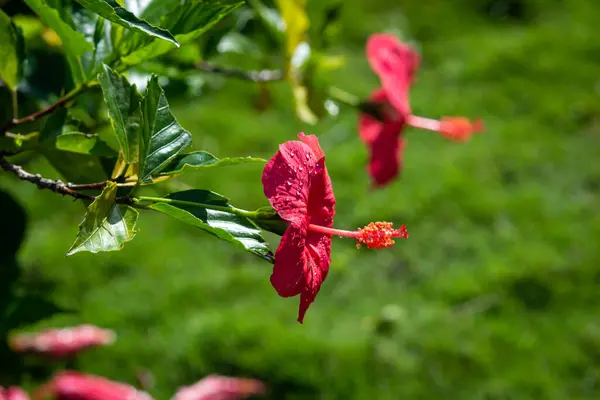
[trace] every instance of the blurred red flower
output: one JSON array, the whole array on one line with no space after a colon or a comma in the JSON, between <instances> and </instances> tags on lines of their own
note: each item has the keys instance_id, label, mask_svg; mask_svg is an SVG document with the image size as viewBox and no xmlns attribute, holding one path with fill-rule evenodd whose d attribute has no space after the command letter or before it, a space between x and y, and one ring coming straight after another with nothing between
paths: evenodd
<instances>
[{"instance_id":1,"label":"blurred red flower","mask_svg":"<svg viewBox=\"0 0 600 400\"><path fill-rule=\"evenodd\" d=\"M231 400L242 399L257 394L261 394L265 392L265 387L262 382L253 379L228 377L215 375L209 375L193 385L181 387L171 400Z\"/></svg>"},{"instance_id":2,"label":"blurred red flower","mask_svg":"<svg viewBox=\"0 0 600 400\"><path fill-rule=\"evenodd\" d=\"M150 395L127 384L111 381L105 378L72 371L65 371L59 373L49 382L37 390L34 396L34 400L41 400L49 397L56 400L153 400Z\"/></svg>"},{"instance_id":3,"label":"blurred red flower","mask_svg":"<svg viewBox=\"0 0 600 400\"><path fill-rule=\"evenodd\" d=\"M30 398L26 392L20 388L18 387L14 387L14 386L7 389L3 389L0 385L0 400L30 400Z\"/></svg>"},{"instance_id":4,"label":"blurred red flower","mask_svg":"<svg viewBox=\"0 0 600 400\"><path fill-rule=\"evenodd\" d=\"M31 353L56 358L71 357L83 350L95 347L108 345L114 342L116 335L113 331L86 324L80 326L57 329L50 329L42 331L38 333L32 333L16 335L9 339L9 346L16 352Z\"/></svg>"},{"instance_id":5,"label":"blurred red flower","mask_svg":"<svg viewBox=\"0 0 600 400\"><path fill-rule=\"evenodd\" d=\"M368 171L376 186L385 185L397 176L402 166L402 155L405 145L405 140L402 136L403 126L408 125L438 132L448 139L456 141L467 141L472 134L484 130L481 120L471 121L463 117L445 117L438 121L413 115L410 107L409 94L420 60L418 54L410 47L391 35L378 33L369 37L366 48L366 54L371 67L380 79L382 88L375 90L369 98L371 102L380 104L382 121L362 113L359 120L359 133L361 138L369 148L370 152Z\"/></svg>"}]
</instances>

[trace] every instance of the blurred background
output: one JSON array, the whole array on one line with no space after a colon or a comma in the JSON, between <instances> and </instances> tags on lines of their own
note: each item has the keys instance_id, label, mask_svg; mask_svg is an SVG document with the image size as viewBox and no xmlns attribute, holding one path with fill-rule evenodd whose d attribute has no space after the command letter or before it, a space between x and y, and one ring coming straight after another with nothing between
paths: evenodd
<instances>
[{"instance_id":1,"label":"blurred background","mask_svg":"<svg viewBox=\"0 0 600 400\"><path fill-rule=\"evenodd\" d=\"M272 157L279 143L294 139L299 131L319 135L337 199L336 227L349 230L377 220L406 224L411 237L384 251L357 250L353 241L333 238L331 270L303 325L296 323L298 299L279 298L269 281L272 266L215 238L162 215L141 213L138 236L120 252L66 256L85 211L84 205L0 173L1 280L18 273L17 286L24 293L35 294L27 313L12 315L11 326L24 330L88 323L116 330L119 338L113 346L85 353L70 365L80 370L135 384L140 374L152 377L149 391L158 399L168 399L177 387L212 373L260 378L269 386L268 399L597 399L600 395L600 157L600 41L597 34L600 4L590 0L428 0L345 0L327 53L344 56L345 64L331 76L335 86L363 98L380 85L365 59L364 45L371 32L391 32L416 47L423 59L410 96L414 114L436 118L449 114L483 118L487 131L465 144L448 142L435 133L407 128L403 176L382 190L370 191L366 170L367 152L357 135L357 111L343 105L312 127L295 119L290 88L284 81L264 85L198 72L161 78L176 118L194 137L193 148L222 156ZM209 189L229 197L236 206L251 209L267 205L260 186L261 164L193 172L157 189L162 194L191 187ZM5 348L0 353L0 385L21 384L28 388L47 378L56 365L15 357ZM251 69L275 66L249 44L231 40L232 52L222 42L210 56L213 63ZM45 71L38 84L59 93L65 64L58 48L40 46L36 54ZM46 160L32 156L22 160L29 170L51 177L61 177ZM311 22L321 19L331 2L308 1ZM1 2L8 14L28 13L20 1ZM137 69L129 77L144 79L149 70ZM195 50L182 49L180 60ZM279 237L267 236L276 248Z\"/></svg>"}]
</instances>

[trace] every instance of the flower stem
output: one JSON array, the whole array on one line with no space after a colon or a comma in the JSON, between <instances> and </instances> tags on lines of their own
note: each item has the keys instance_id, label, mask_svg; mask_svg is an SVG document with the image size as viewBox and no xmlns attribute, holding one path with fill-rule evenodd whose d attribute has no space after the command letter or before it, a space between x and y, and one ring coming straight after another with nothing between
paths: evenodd
<instances>
[{"instance_id":1,"label":"flower stem","mask_svg":"<svg viewBox=\"0 0 600 400\"><path fill-rule=\"evenodd\" d=\"M319 225L309 224L308 229L310 231L321 233L333 236L335 236L355 238L359 237L360 233L356 231L350 231L331 228L325 227Z\"/></svg>"},{"instance_id":2,"label":"flower stem","mask_svg":"<svg viewBox=\"0 0 600 400\"><path fill-rule=\"evenodd\" d=\"M256 219L257 215L256 212L245 210L230 206L220 206L209 204L180 200L165 198L142 196L138 196L134 201L134 203L138 201L146 201L156 203L164 203L176 205L195 207L230 213L251 219Z\"/></svg>"},{"instance_id":3,"label":"flower stem","mask_svg":"<svg viewBox=\"0 0 600 400\"><path fill-rule=\"evenodd\" d=\"M328 87L328 95L333 99L349 106L356 108L358 108L360 104L360 99L356 96L341 89L333 86Z\"/></svg>"}]
</instances>

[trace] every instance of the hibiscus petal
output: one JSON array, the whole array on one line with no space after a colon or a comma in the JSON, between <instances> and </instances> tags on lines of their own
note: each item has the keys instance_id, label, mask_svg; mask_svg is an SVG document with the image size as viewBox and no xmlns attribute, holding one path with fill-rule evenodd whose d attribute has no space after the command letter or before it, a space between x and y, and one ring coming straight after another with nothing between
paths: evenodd
<instances>
[{"instance_id":1,"label":"hibiscus petal","mask_svg":"<svg viewBox=\"0 0 600 400\"><path fill-rule=\"evenodd\" d=\"M415 73L420 61L419 56L413 49L392 35L386 34L374 34L369 37L366 48L367 58L374 72L378 75L385 90L395 108L405 116L410 114L411 110L409 102L409 91L414 79Z\"/></svg>"},{"instance_id":2,"label":"hibiscus petal","mask_svg":"<svg viewBox=\"0 0 600 400\"><path fill-rule=\"evenodd\" d=\"M370 154L369 158L368 173L373 179L376 186L381 186L387 184L397 176L402 167L402 153L404 149L405 139L398 134L398 128L397 123L381 123L381 129L379 134L376 139L369 143Z\"/></svg>"},{"instance_id":3,"label":"hibiscus petal","mask_svg":"<svg viewBox=\"0 0 600 400\"><path fill-rule=\"evenodd\" d=\"M307 135L301 132L301 133L297 134L301 141L309 147L315 156L317 160L319 160L325 157L324 153L320 146L317 136L313 135Z\"/></svg>"},{"instance_id":4,"label":"hibiscus petal","mask_svg":"<svg viewBox=\"0 0 600 400\"><path fill-rule=\"evenodd\" d=\"M273 207L283 219L289 221L306 218L309 193L309 170L306 166L307 161L316 164L316 159L310 148L302 142L296 141L290 141L281 145L278 152L272 157L263 170L262 181L265 195Z\"/></svg>"},{"instance_id":5,"label":"hibiscus petal","mask_svg":"<svg viewBox=\"0 0 600 400\"><path fill-rule=\"evenodd\" d=\"M308 258L308 269L304 276L305 278L304 284L305 286L302 292L299 309L298 322L302 323L307 310L314 301L320 289L323 282L328 274L329 268L331 261L331 244L332 240L331 236L313 232L309 232L306 241L306 251Z\"/></svg>"},{"instance_id":6,"label":"hibiscus petal","mask_svg":"<svg viewBox=\"0 0 600 400\"><path fill-rule=\"evenodd\" d=\"M272 274L270 278L271 283L281 297L290 297L300 294L305 285L305 281L304 276L307 269L307 258L305 252L305 242L307 231L307 225L306 220L293 220L285 232L276 251L275 259L276 259Z\"/></svg>"}]
</instances>

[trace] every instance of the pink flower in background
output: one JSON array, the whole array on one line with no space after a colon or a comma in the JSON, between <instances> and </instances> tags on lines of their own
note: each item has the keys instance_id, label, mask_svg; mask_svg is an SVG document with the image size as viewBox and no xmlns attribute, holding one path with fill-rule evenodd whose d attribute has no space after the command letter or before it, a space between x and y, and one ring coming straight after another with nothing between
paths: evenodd
<instances>
[{"instance_id":1,"label":"pink flower in background","mask_svg":"<svg viewBox=\"0 0 600 400\"><path fill-rule=\"evenodd\" d=\"M0 385L0 400L30 400L30 398L26 392L20 388L18 387L14 387L14 386L7 389L3 389Z\"/></svg>"},{"instance_id":2,"label":"pink flower in background","mask_svg":"<svg viewBox=\"0 0 600 400\"><path fill-rule=\"evenodd\" d=\"M402 166L402 153L405 147L405 140L401 135L406 125L438 132L448 140L459 141L467 141L471 135L483 131L483 125L480 120L471 121L463 117L443 117L440 121L413 115L409 100L409 94L420 60L418 54L410 47L392 35L379 33L369 36L366 48L367 58L373 70L379 77L382 87L371 94L370 101L381 104L383 122L362 113L359 122L359 135L370 151L368 171L376 186L385 185L397 176Z\"/></svg>"},{"instance_id":3,"label":"pink flower in background","mask_svg":"<svg viewBox=\"0 0 600 400\"><path fill-rule=\"evenodd\" d=\"M51 381L40 388L34 396L34 400L41 400L49 397L55 400L153 400L150 395L130 385L109 380L105 378L71 371L65 371L57 374Z\"/></svg>"},{"instance_id":4,"label":"pink flower in background","mask_svg":"<svg viewBox=\"0 0 600 400\"><path fill-rule=\"evenodd\" d=\"M16 352L31 353L55 358L70 357L75 355L81 351L89 348L108 345L114 342L116 335L113 331L96 327L92 325L82 325L71 328L53 329L44 330L38 333L16 335L9 339L9 346Z\"/></svg>"},{"instance_id":5,"label":"pink flower in background","mask_svg":"<svg viewBox=\"0 0 600 400\"><path fill-rule=\"evenodd\" d=\"M253 379L228 377L215 375L209 375L193 385L181 387L171 400L230 400L243 399L252 395L265 393L265 387L262 382Z\"/></svg>"}]
</instances>

